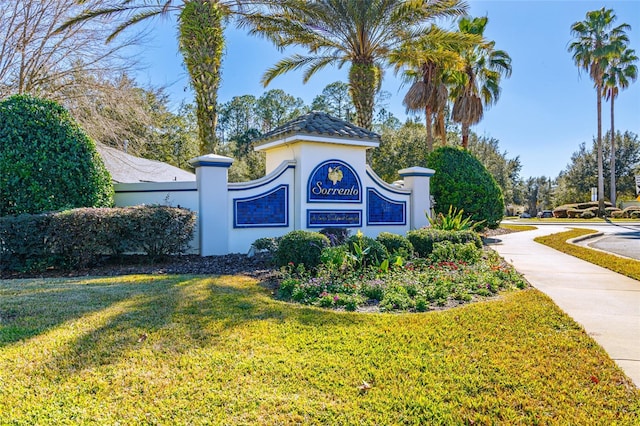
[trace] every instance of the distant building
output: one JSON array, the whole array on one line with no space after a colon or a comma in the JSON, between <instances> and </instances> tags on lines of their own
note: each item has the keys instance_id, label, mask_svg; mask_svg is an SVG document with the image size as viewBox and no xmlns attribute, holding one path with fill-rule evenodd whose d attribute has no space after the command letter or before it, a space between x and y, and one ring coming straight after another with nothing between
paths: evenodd
<instances>
[{"instance_id":1,"label":"distant building","mask_svg":"<svg viewBox=\"0 0 640 426\"><path fill-rule=\"evenodd\" d=\"M119 150L100 143L96 143L96 148L112 178L113 183L165 182L179 181L184 182L197 180L195 174L162 162L138 157L131 155Z\"/></svg>"}]
</instances>

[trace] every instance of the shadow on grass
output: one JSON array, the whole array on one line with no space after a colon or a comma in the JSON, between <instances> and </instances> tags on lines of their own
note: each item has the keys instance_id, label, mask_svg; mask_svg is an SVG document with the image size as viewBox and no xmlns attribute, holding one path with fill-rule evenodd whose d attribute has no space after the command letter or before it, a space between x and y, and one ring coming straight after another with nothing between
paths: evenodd
<instances>
[{"instance_id":1,"label":"shadow on grass","mask_svg":"<svg viewBox=\"0 0 640 426\"><path fill-rule=\"evenodd\" d=\"M320 327L328 325L350 326L358 324L365 320L362 316L340 313L290 304L274 300L267 290L246 277L228 276L215 278L194 276L167 276L145 282L127 281L128 277L120 277L120 283L113 279L71 280L51 283L41 293L15 288L14 295L0 302L0 348L16 342L37 338L43 340L33 344L62 345L55 353L54 357L45 361L48 369L69 372L115 363L148 349L160 354L177 354L202 347L228 343L235 328L259 321L293 322L303 327ZM60 329L63 337L58 336Z\"/></svg>"},{"instance_id":2,"label":"shadow on grass","mask_svg":"<svg viewBox=\"0 0 640 426\"><path fill-rule=\"evenodd\" d=\"M0 348L9 344L37 336L66 323L106 309L113 305L127 300L135 296L161 292L175 284L171 281L149 280L134 284L130 282L118 283L112 277L109 282L107 279L34 280L6 281L0 290Z\"/></svg>"}]
</instances>

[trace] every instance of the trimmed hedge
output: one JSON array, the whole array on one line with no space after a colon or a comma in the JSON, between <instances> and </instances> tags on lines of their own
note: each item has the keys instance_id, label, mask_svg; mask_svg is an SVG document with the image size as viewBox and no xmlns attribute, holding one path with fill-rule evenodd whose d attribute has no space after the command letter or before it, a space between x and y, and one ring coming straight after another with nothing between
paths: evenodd
<instances>
[{"instance_id":1,"label":"trimmed hedge","mask_svg":"<svg viewBox=\"0 0 640 426\"><path fill-rule=\"evenodd\" d=\"M435 243L439 242L448 241L455 244L465 244L471 242L475 244L477 248L482 248L482 241L478 233L471 231L450 231L427 228L414 230L407 232L407 238L413 245L414 249L419 256L426 258L432 253Z\"/></svg>"},{"instance_id":2,"label":"trimmed hedge","mask_svg":"<svg viewBox=\"0 0 640 426\"><path fill-rule=\"evenodd\" d=\"M193 235L195 224L195 213L184 209L162 206L138 206L126 208L87 208L75 209L57 213L50 213L33 215L25 214L0 218L0 265L1 270L36 271L52 267L66 269L81 268L97 264L104 256L119 256L126 252L140 252L154 258L172 254L184 253Z\"/></svg>"},{"instance_id":3,"label":"trimmed hedge","mask_svg":"<svg viewBox=\"0 0 640 426\"><path fill-rule=\"evenodd\" d=\"M590 210L596 217L598 212L598 201L594 202L576 203L560 205L553 210L553 216L556 218L584 218L583 213ZM611 216L612 212L618 210L617 208L613 207L611 203L605 200L605 207L606 215ZM588 213L587 216L591 216Z\"/></svg>"},{"instance_id":4,"label":"trimmed hedge","mask_svg":"<svg viewBox=\"0 0 640 426\"><path fill-rule=\"evenodd\" d=\"M113 187L110 176L96 150L95 144L84 132L65 109L55 102L26 95L14 95L0 102L0 216L53 211L82 207L108 207L113 205Z\"/></svg>"},{"instance_id":5,"label":"trimmed hedge","mask_svg":"<svg viewBox=\"0 0 640 426\"><path fill-rule=\"evenodd\" d=\"M44 270L54 262L49 246L48 231L53 214L42 214L36 215L23 214L16 216L0 217L0 270L25 271L31 271Z\"/></svg>"},{"instance_id":6,"label":"trimmed hedge","mask_svg":"<svg viewBox=\"0 0 640 426\"><path fill-rule=\"evenodd\" d=\"M318 232L314 232L302 230L296 230L285 234L281 239L278 246L275 257L276 264L279 266L285 266L291 263L297 266L302 264L308 269L313 269L320 263L322 249L331 245L328 237Z\"/></svg>"},{"instance_id":7,"label":"trimmed hedge","mask_svg":"<svg viewBox=\"0 0 640 426\"><path fill-rule=\"evenodd\" d=\"M408 256L412 254L414 250L412 243L405 237L401 235L395 234L388 232L382 232L376 237L377 241L381 243L386 249L390 255L395 255Z\"/></svg>"},{"instance_id":8,"label":"trimmed hedge","mask_svg":"<svg viewBox=\"0 0 640 426\"><path fill-rule=\"evenodd\" d=\"M463 244L453 243L449 241L443 241L434 243L433 250L429 257L432 263L445 262L465 262L471 264L477 263L481 257L481 249L476 246L473 242Z\"/></svg>"}]
</instances>

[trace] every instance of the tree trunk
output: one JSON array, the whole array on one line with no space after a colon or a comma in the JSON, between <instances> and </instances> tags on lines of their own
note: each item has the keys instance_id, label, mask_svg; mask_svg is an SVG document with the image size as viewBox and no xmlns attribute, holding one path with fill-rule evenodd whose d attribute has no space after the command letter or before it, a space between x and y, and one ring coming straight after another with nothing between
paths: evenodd
<instances>
[{"instance_id":1,"label":"tree trunk","mask_svg":"<svg viewBox=\"0 0 640 426\"><path fill-rule=\"evenodd\" d=\"M427 139L427 146L428 152L432 152L433 150L433 138L431 114L431 107L427 105L425 108L425 120Z\"/></svg>"},{"instance_id":2,"label":"tree trunk","mask_svg":"<svg viewBox=\"0 0 640 426\"><path fill-rule=\"evenodd\" d=\"M219 87L221 62L224 45L223 26L223 14L216 3L208 0L192 0L186 2L179 18L180 40L180 47L195 95L196 109L201 154L216 153L218 146L216 133L217 121L217 92Z\"/></svg>"},{"instance_id":3,"label":"tree trunk","mask_svg":"<svg viewBox=\"0 0 640 426\"><path fill-rule=\"evenodd\" d=\"M602 84L598 84L597 88L597 158L598 186L598 209L600 217L604 217L604 187L603 164L602 128Z\"/></svg>"},{"instance_id":4,"label":"tree trunk","mask_svg":"<svg viewBox=\"0 0 640 426\"><path fill-rule=\"evenodd\" d=\"M611 143L610 166L610 171L611 175L610 180L610 200L614 207L616 206L616 168L616 155L615 138L614 115L614 103L615 97L612 92L611 101Z\"/></svg>"},{"instance_id":5,"label":"tree trunk","mask_svg":"<svg viewBox=\"0 0 640 426\"><path fill-rule=\"evenodd\" d=\"M372 123L375 95L378 89L380 80L379 71L372 61L364 60L359 62L354 60L349 71L349 89L356 112L356 124L368 130L372 130Z\"/></svg>"},{"instance_id":6,"label":"tree trunk","mask_svg":"<svg viewBox=\"0 0 640 426\"><path fill-rule=\"evenodd\" d=\"M467 150L468 148L469 131L470 125L467 123L462 123L462 145L463 149Z\"/></svg>"}]
</instances>

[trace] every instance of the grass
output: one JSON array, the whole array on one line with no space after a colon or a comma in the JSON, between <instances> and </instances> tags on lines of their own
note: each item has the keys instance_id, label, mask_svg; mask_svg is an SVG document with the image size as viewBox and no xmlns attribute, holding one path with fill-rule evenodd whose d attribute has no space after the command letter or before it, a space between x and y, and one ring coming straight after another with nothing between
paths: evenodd
<instances>
[{"instance_id":1,"label":"grass","mask_svg":"<svg viewBox=\"0 0 640 426\"><path fill-rule=\"evenodd\" d=\"M639 424L640 393L600 347L547 297L533 289L504 293L498 300L477 303L454 309L420 314L367 314L330 311L277 301L253 280L245 277L156 276L141 275L112 278L7 280L0 282L0 424L447 424ZM364 380L371 388L361 389Z\"/></svg>"},{"instance_id":2,"label":"grass","mask_svg":"<svg viewBox=\"0 0 640 426\"><path fill-rule=\"evenodd\" d=\"M594 264L611 270L634 279L640 280L640 261L624 258L603 252L583 247L568 243L567 240L594 233L598 231L587 229L572 229L572 230L547 236L538 237L533 240L535 241Z\"/></svg>"},{"instance_id":3,"label":"grass","mask_svg":"<svg viewBox=\"0 0 640 426\"><path fill-rule=\"evenodd\" d=\"M536 226L528 225L524 225L506 224L502 224L501 223L500 228L507 229L516 232L526 231L538 229L537 228Z\"/></svg>"}]
</instances>

